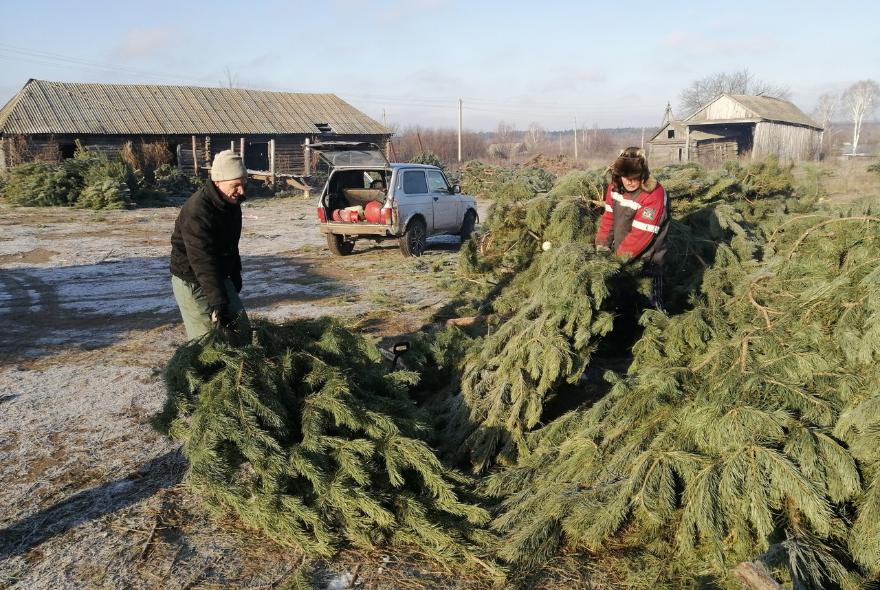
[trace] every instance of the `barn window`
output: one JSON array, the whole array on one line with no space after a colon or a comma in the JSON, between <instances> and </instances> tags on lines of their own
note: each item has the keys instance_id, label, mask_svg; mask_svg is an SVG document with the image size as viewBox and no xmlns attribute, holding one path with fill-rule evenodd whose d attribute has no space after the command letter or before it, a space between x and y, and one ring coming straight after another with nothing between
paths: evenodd
<instances>
[{"instance_id":1,"label":"barn window","mask_svg":"<svg viewBox=\"0 0 880 590\"><path fill-rule=\"evenodd\" d=\"M270 167L269 162L269 142L253 142L249 141L246 145L246 160L248 168L261 171L268 171Z\"/></svg>"},{"instance_id":2,"label":"barn window","mask_svg":"<svg viewBox=\"0 0 880 590\"><path fill-rule=\"evenodd\" d=\"M60 157L63 159L69 159L73 158L76 150L76 146L75 143L61 143L59 146Z\"/></svg>"},{"instance_id":3,"label":"barn window","mask_svg":"<svg viewBox=\"0 0 880 590\"><path fill-rule=\"evenodd\" d=\"M675 134L674 130L671 129L667 131L667 138L670 139L674 139L675 135Z\"/></svg>"}]
</instances>

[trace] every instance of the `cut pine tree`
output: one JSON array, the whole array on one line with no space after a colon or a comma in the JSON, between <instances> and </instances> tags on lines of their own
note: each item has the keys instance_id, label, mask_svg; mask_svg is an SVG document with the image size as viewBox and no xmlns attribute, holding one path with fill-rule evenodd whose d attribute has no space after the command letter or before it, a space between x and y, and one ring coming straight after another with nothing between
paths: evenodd
<instances>
[{"instance_id":1,"label":"cut pine tree","mask_svg":"<svg viewBox=\"0 0 880 590\"><path fill-rule=\"evenodd\" d=\"M375 346L363 336L354 334L334 320L298 320L284 325L256 322L252 343L234 347L214 335L181 347L167 368L168 400L162 419L174 439L181 441L190 465L185 482L214 508L235 514L244 524L257 529L281 544L294 546L311 555L329 555L344 542L363 547L388 544L410 544L441 561L477 559L488 538L483 527L489 513L472 501L471 480L443 466L431 449L420 438L426 428L406 391L418 377L409 371L389 371Z\"/></svg>"}]
</instances>

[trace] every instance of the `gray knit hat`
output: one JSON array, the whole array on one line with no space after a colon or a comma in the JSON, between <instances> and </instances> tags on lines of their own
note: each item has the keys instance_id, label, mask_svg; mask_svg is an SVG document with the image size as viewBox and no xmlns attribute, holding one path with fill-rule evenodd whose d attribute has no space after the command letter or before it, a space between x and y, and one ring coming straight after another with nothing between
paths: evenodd
<instances>
[{"instance_id":1,"label":"gray knit hat","mask_svg":"<svg viewBox=\"0 0 880 590\"><path fill-rule=\"evenodd\" d=\"M211 180L217 182L222 181L239 179L247 176L247 171L240 156L231 150L225 150L216 154L212 165L210 174Z\"/></svg>"}]
</instances>

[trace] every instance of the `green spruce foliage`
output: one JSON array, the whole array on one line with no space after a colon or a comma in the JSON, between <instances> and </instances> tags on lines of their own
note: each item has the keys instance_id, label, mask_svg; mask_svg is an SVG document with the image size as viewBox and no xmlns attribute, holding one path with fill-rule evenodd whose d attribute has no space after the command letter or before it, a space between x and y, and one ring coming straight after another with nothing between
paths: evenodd
<instances>
[{"instance_id":1,"label":"green spruce foliage","mask_svg":"<svg viewBox=\"0 0 880 590\"><path fill-rule=\"evenodd\" d=\"M330 319L297 321L281 326L257 322L252 342L236 347L213 335L181 347L167 368L168 402L159 423L168 427L172 437L181 442L191 465L185 481L213 507L228 512L282 544L297 547L312 555L330 555L342 542L364 547L390 543L414 545L439 560L462 560L475 556L476 546L487 541L480 525L488 520L487 511L470 501L469 479L444 467L422 439L426 427L419 412L405 393L418 377L410 371L389 371L374 345Z\"/></svg>"},{"instance_id":2,"label":"green spruce foliage","mask_svg":"<svg viewBox=\"0 0 880 590\"><path fill-rule=\"evenodd\" d=\"M2 186L2 198L13 204L27 206L71 206L94 209L116 209L127 208L135 204L162 204L169 197L188 197L196 190L198 183L191 177L185 175L178 169L167 164L160 165L150 174L151 182L146 181L142 170L135 169L119 157L79 147L76 151L74 158L55 163L38 161L21 164L10 169L4 176Z\"/></svg>"},{"instance_id":3,"label":"green spruce foliage","mask_svg":"<svg viewBox=\"0 0 880 590\"><path fill-rule=\"evenodd\" d=\"M499 547L503 559L535 567L567 545L604 553L650 551L664 564L679 562L701 568L726 586L729 568L741 561L759 559L798 588L855 587L864 576L876 576L880 568L877 468L880 380L880 322L877 262L880 258L880 218L864 211L845 214L820 211L797 199L787 170L772 160L747 167L732 164L709 176L693 164L666 171L670 185L693 186L689 201L673 201L679 215L670 231L674 261L701 278L686 308L672 316L650 310L641 317L645 332L633 348L634 359L625 374L607 373L612 390L594 405L581 407L537 429L524 428L516 463L490 476L486 489L504 500L494 525L505 536ZM544 333L512 368L522 370L546 361L552 375L557 366L555 340ZM659 571L652 582L680 588L696 576L692 570ZM519 288L518 301L542 292L548 285L538 282ZM565 293L561 279L551 294ZM467 401L469 384L463 381L462 399ZM568 280L578 276L570 266Z\"/></svg>"},{"instance_id":4,"label":"green spruce foliage","mask_svg":"<svg viewBox=\"0 0 880 590\"><path fill-rule=\"evenodd\" d=\"M636 280L637 266L628 266L611 257L597 255L593 243L596 229L597 207L604 195L605 180L597 172L575 172L561 179L549 193L535 194L526 183L509 182L501 185L489 217L478 237L463 248L461 270L502 288L491 290L479 311L492 313L492 330L465 360L460 384L461 396L453 401L446 428L451 446L464 454L476 471L481 471L499 459L508 463L515 461L525 433L540 425L545 405L563 383L576 384L604 336L612 330L614 320L608 302L612 277L622 273Z\"/></svg>"},{"instance_id":5,"label":"green spruce foliage","mask_svg":"<svg viewBox=\"0 0 880 590\"><path fill-rule=\"evenodd\" d=\"M500 187L508 183L523 185L532 193L550 190L555 182L555 175L545 169L532 167L506 168L487 164L477 161L468 161L462 169L461 183L462 191L467 194L497 199L503 191Z\"/></svg>"},{"instance_id":6,"label":"green spruce foliage","mask_svg":"<svg viewBox=\"0 0 880 590\"><path fill-rule=\"evenodd\" d=\"M415 338L406 371L387 372L372 345L329 320L298 321L281 327L258 323L253 342L236 348L211 337L181 348L168 369L169 401L165 416L192 463L188 482L212 504L284 543L325 555L344 542L367 546L382 543L413 543L439 559L471 557L489 545L524 580L561 554L585 556L596 575L630 588L739 588L730 571L741 561L758 561L790 589L866 587L880 577L880 216L865 207L845 211L817 205L818 189L801 192L790 167L772 159L749 164L731 163L711 172L693 163L656 171L672 200L665 312L647 309L624 349L618 348L637 302L648 293L638 263L597 254L592 246L606 182L600 172L579 172L560 178L548 192L504 169L475 176L495 202L487 220L459 254L459 297L448 306L476 316L465 331L454 326ZM486 477L474 481L441 464L424 440ZM497 498L491 536L482 528L488 514L476 505L483 494Z\"/></svg>"},{"instance_id":7,"label":"green spruce foliage","mask_svg":"<svg viewBox=\"0 0 880 590\"><path fill-rule=\"evenodd\" d=\"M82 186L81 179L70 171L67 166L39 161L29 163L21 164L10 169L6 176L3 195L6 201L16 205L31 206L66 206L75 202L78 197Z\"/></svg>"},{"instance_id":8,"label":"green spruce foliage","mask_svg":"<svg viewBox=\"0 0 880 590\"><path fill-rule=\"evenodd\" d=\"M435 166L441 169L445 170L445 166L439 156L432 152L421 152L412 158L412 163Z\"/></svg>"}]
</instances>

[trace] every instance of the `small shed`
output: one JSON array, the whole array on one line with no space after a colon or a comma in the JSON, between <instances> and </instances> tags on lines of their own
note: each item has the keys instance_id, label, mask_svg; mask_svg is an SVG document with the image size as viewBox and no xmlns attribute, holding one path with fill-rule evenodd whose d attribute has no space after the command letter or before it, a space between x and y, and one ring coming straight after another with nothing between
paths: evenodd
<instances>
[{"instance_id":1,"label":"small shed","mask_svg":"<svg viewBox=\"0 0 880 590\"><path fill-rule=\"evenodd\" d=\"M692 161L708 164L719 163L730 159L743 158L760 159L772 154L783 160L794 161L813 158L819 146L822 128L789 101L763 96L721 94L682 121L671 119L671 108L667 105L667 115L659 131L649 140L649 156L653 166Z\"/></svg>"},{"instance_id":2,"label":"small shed","mask_svg":"<svg viewBox=\"0 0 880 590\"><path fill-rule=\"evenodd\" d=\"M652 164L661 165L680 162L684 161L684 143L685 127L683 122L675 120L671 105L668 103L658 132L649 141L649 156Z\"/></svg>"},{"instance_id":3,"label":"small shed","mask_svg":"<svg viewBox=\"0 0 880 590\"><path fill-rule=\"evenodd\" d=\"M180 169L198 174L209 168L214 154L227 148L242 154L249 172L258 176L295 176L309 173L310 164L305 146L316 141L367 141L386 146L392 131L333 94L314 94L187 86L67 83L31 79L0 111L0 170L11 163L23 146L32 153L54 151L59 158L72 156L77 140L86 147L112 153L120 151L127 142L166 143Z\"/></svg>"}]
</instances>

